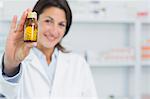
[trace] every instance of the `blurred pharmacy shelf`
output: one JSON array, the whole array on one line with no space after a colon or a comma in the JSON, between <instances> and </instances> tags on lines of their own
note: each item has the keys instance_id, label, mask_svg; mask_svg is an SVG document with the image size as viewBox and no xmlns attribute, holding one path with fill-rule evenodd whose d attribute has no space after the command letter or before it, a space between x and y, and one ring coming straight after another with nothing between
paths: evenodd
<instances>
[{"instance_id":1,"label":"blurred pharmacy shelf","mask_svg":"<svg viewBox=\"0 0 150 99\"><path fill-rule=\"evenodd\" d=\"M148 0L68 0L70 5L73 12L73 23L68 35L65 38L62 43L70 49L75 50L82 51L88 63L90 64L100 99L149 99L150 91L150 85L146 83L150 83L150 76L149 72L150 62L150 49L142 49L143 46L149 47L150 45L148 41L150 40L150 5L149 7L150 1ZM13 15L17 15L20 16L25 9L29 7L31 8L37 0L25 0L27 1L19 0L0 0L0 28L0 45L0 52L2 53L4 49L5 43L5 39L7 35L9 26Z\"/></svg>"},{"instance_id":2,"label":"blurred pharmacy shelf","mask_svg":"<svg viewBox=\"0 0 150 99\"><path fill-rule=\"evenodd\" d=\"M98 1L84 1L76 2L75 0L71 0L70 3L73 9L74 15L74 22L81 27L82 24L87 26L89 28L93 29L94 33L88 29L89 32L93 33L93 35L87 34L91 36L84 38L85 42L89 42L92 50L93 48L92 55L90 51L89 53L90 47L86 43L82 44L80 41L78 44L83 46L87 46L87 50L82 48L81 49L85 50L87 62L89 63L91 67L94 71L93 74L99 74L99 77L96 77L96 82L100 96L107 96L107 98L103 98L101 99L107 99L112 93L115 97L119 94L123 97L118 99L124 99L123 96L126 96L125 99L144 99L143 94L146 93L150 94L150 89L145 89L150 87L144 83L146 82L140 81L143 77L147 79L149 78L148 73L146 77L144 76L143 67L150 67L150 57L148 58L144 56L141 57L143 50L141 47L143 44L143 39L146 40L150 39L150 35L147 34L150 32L150 9L148 0L138 1L133 1L133 2L129 0L125 1ZM120 35L120 39L113 37L118 31L125 34L123 39ZM122 42L122 40L126 40L120 46L118 42ZM110 29L110 34L105 30L102 29ZM119 50L118 49L122 49L122 47L126 47L129 49ZM87 31L80 28L81 33ZM144 50L144 54L148 54L148 50ZM93 46L92 45L94 41L97 48ZM89 40L92 36L96 39ZM117 99L119 98L110 97L110 99ZM143 37L143 31L147 35ZM72 42L75 46L77 46L77 43ZM100 29L96 28L99 24ZM116 48L116 51L115 51L111 48ZM91 26L95 24L95 28ZM115 39L119 39L117 43ZM115 79L117 84L115 87ZM96 36L95 35L99 36L99 40ZM109 34L108 37L104 35ZM92 25L87 25L85 24L92 24ZM97 29L100 32L96 32ZM126 88L122 88L123 85ZM117 36L119 37L119 32ZM147 28L147 31L144 29ZM119 30L122 29L122 32ZM82 42L84 42L82 39L81 37ZM104 52L101 50L104 49ZM116 29L118 26L118 30ZM80 37L80 35L77 36ZM74 31L77 32L79 31ZM106 37L104 38L101 37Z\"/></svg>"}]
</instances>

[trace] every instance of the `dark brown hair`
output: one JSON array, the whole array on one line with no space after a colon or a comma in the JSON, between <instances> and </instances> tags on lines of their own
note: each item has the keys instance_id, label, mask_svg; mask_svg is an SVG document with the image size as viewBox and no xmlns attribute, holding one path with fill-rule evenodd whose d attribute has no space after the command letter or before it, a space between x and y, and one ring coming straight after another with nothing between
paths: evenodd
<instances>
[{"instance_id":1,"label":"dark brown hair","mask_svg":"<svg viewBox=\"0 0 150 99\"><path fill-rule=\"evenodd\" d=\"M68 32L72 23L72 12L69 6L67 1L65 0L38 0L33 9L33 11L37 12L37 18L39 18L39 15L43 13L44 10L50 7L57 7L65 11L67 23L66 30L64 36L67 35ZM65 48L60 44L60 41L56 46L57 48L63 52L66 52Z\"/></svg>"}]
</instances>

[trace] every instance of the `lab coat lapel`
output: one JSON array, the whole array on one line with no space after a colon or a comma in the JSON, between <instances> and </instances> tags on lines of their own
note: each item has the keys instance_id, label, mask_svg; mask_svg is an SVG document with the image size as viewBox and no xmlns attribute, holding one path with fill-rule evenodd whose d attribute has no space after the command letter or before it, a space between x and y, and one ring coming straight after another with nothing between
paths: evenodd
<instances>
[{"instance_id":1,"label":"lab coat lapel","mask_svg":"<svg viewBox=\"0 0 150 99\"><path fill-rule=\"evenodd\" d=\"M45 80L49 83L48 75L47 75L45 70L43 66L43 64L41 64L39 60L41 59L37 59L39 58L34 54L33 50L31 50L31 53L28 59L28 61L31 61L28 63L32 64L29 66L31 66L41 74Z\"/></svg>"},{"instance_id":2,"label":"lab coat lapel","mask_svg":"<svg viewBox=\"0 0 150 99\"><path fill-rule=\"evenodd\" d=\"M52 89L51 98L49 99L56 99L60 97L62 97L62 91L64 90L62 90L64 87L62 83L63 80L65 79L64 74L66 71L66 67L68 66L68 62L65 61L67 61L66 58L64 58L62 54L64 54L60 51L59 50L59 55L58 56L56 70L54 80ZM66 74L65 76L67 76Z\"/></svg>"}]
</instances>

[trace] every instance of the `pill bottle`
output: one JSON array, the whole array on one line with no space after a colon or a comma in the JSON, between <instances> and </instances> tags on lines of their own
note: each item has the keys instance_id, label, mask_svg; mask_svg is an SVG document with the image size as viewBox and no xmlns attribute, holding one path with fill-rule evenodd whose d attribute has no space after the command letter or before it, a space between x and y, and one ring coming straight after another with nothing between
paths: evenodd
<instances>
[{"instance_id":1,"label":"pill bottle","mask_svg":"<svg viewBox=\"0 0 150 99\"><path fill-rule=\"evenodd\" d=\"M24 27L24 42L36 42L37 40L38 27L37 22L37 13L35 12L29 12L27 16L27 17Z\"/></svg>"}]
</instances>

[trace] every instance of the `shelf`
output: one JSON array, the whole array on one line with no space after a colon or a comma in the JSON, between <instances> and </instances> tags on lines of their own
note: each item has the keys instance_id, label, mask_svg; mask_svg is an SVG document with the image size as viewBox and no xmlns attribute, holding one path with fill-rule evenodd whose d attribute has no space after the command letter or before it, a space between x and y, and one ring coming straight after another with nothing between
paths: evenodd
<instances>
[{"instance_id":1,"label":"shelf","mask_svg":"<svg viewBox=\"0 0 150 99\"><path fill-rule=\"evenodd\" d=\"M103 67L101 68L105 67L103 68L108 67L108 68L111 67L109 68L113 67L117 68L116 67L118 68L119 67L134 67L136 63L134 61L126 62L118 62L120 61L116 62L118 61L114 62L106 61L104 62L105 61L101 62L88 62L91 67ZM141 65L142 63L142 67L150 67L150 60L148 61L142 61Z\"/></svg>"},{"instance_id":2,"label":"shelf","mask_svg":"<svg viewBox=\"0 0 150 99\"><path fill-rule=\"evenodd\" d=\"M148 61L142 61L142 66L145 67L150 67L150 60L146 60Z\"/></svg>"},{"instance_id":3,"label":"shelf","mask_svg":"<svg viewBox=\"0 0 150 99\"><path fill-rule=\"evenodd\" d=\"M80 16L77 16L79 17L74 16L73 21L75 23L117 23L121 24L119 23L124 24L135 24L137 20L138 21L139 20L140 23L145 24L150 24L150 19L146 20L142 20L138 19L134 18L124 18L126 19L122 18L114 18L116 19L111 18L103 17L105 18L101 17L103 18L99 17L88 16L88 18L83 16L84 17Z\"/></svg>"},{"instance_id":4,"label":"shelf","mask_svg":"<svg viewBox=\"0 0 150 99\"><path fill-rule=\"evenodd\" d=\"M79 17L81 18L74 18L73 21L75 23L116 23L120 24L121 23L130 24L134 24L135 22L135 20L133 19L108 19L104 18L106 19L102 18L91 18L89 17L88 19L86 18Z\"/></svg>"},{"instance_id":5,"label":"shelf","mask_svg":"<svg viewBox=\"0 0 150 99\"><path fill-rule=\"evenodd\" d=\"M117 97L112 98L114 97L110 98L112 97L100 97L100 99L131 99L127 97L123 97L119 96Z\"/></svg>"},{"instance_id":6,"label":"shelf","mask_svg":"<svg viewBox=\"0 0 150 99\"><path fill-rule=\"evenodd\" d=\"M150 21L143 21L142 24L150 24Z\"/></svg>"},{"instance_id":7,"label":"shelf","mask_svg":"<svg viewBox=\"0 0 150 99\"><path fill-rule=\"evenodd\" d=\"M89 65L92 67L134 67L135 66L135 62L131 61L132 62L118 62L120 61L116 62L112 62L108 61L110 62L106 61L104 62L94 63L90 62L92 63L89 62Z\"/></svg>"}]
</instances>

